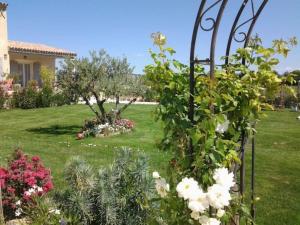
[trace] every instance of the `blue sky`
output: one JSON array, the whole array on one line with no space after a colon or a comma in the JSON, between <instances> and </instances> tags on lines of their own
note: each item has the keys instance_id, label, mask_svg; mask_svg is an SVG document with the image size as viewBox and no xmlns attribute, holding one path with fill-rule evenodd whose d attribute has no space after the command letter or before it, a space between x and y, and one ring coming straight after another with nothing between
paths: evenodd
<instances>
[{"instance_id":1,"label":"blue sky","mask_svg":"<svg viewBox=\"0 0 300 225\"><path fill-rule=\"evenodd\" d=\"M141 73L145 65L151 62L148 52L149 48L154 48L150 37L151 33L159 31L165 34L168 39L168 45L172 47L177 51L176 58L188 64L190 43L193 25L200 0L100 0L15 0L5 0L9 4L8 12L9 40L15 40L42 43L71 50L77 52L79 56L87 56L90 50L106 49L112 56L127 56L136 73ZM270 45L273 39L286 38L293 36L300 38L300 0L270 0L258 21L254 31L262 37L265 45ZM218 44L216 53L218 57L224 54L229 28L241 0L229 0L219 32ZM293 50L288 59L283 59L277 69L282 72L291 69L300 69L300 46ZM208 51L208 39L210 34L201 34L198 43L197 55L201 58L206 58ZM262 0L253 0L257 2Z\"/></svg>"}]
</instances>

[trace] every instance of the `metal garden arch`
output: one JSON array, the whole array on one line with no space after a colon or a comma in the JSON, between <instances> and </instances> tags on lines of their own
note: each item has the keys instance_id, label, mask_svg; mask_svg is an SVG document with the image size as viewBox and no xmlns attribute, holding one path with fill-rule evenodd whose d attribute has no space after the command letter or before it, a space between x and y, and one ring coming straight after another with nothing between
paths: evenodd
<instances>
[{"instance_id":1,"label":"metal garden arch","mask_svg":"<svg viewBox=\"0 0 300 225\"><path fill-rule=\"evenodd\" d=\"M194 122L194 105L195 83L195 64L203 64L208 65L210 69L209 74L211 79L214 79L215 67L215 51L218 32L223 13L227 6L228 0L218 0L210 1L210 5L207 0L202 0L196 17L192 37L190 52L190 79L189 116L190 121ZM254 27L261 13L268 2L268 0L242 0L240 1L234 0L237 4L241 4L232 24L227 43L224 66L228 64L228 60L233 42L236 42L242 45L242 47L247 47ZM234 171L236 178L239 171L239 180L238 191L242 196L245 191L245 149L246 139L245 132L242 131L241 140L241 146L239 150L239 153L241 161L241 166L235 166ZM196 43L199 31L206 32L211 32L210 47L210 55L205 59L197 59L195 56ZM255 206L254 202L255 194L255 140L253 135L252 139L251 158L251 215L254 221L255 218ZM248 19L242 21L242 16L247 15L245 10L247 7L251 9L250 15ZM214 8L217 12L214 18L206 15L206 14ZM190 155L193 155L193 147L191 143L189 150ZM209 26L204 26L203 21L207 22ZM243 30L241 29L248 25L248 29ZM246 60L241 60L244 65ZM236 224L239 224L239 219L237 219Z\"/></svg>"}]
</instances>

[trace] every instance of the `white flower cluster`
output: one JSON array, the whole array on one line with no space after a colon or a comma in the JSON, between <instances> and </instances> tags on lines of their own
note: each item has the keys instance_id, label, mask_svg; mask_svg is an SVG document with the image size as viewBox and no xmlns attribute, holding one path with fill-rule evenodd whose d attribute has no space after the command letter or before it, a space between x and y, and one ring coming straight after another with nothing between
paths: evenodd
<instances>
[{"instance_id":1,"label":"white flower cluster","mask_svg":"<svg viewBox=\"0 0 300 225\"><path fill-rule=\"evenodd\" d=\"M18 200L15 204L17 208L15 212L15 216L18 217L23 213L23 211L21 207L22 202L20 201L22 200Z\"/></svg>"},{"instance_id":2,"label":"white flower cluster","mask_svg":"<svg viewBox=\"0 0 300 225\"><path fill-rule=\"evenodd\" d=\"M219 168L214 171L213 178L216 182L212 186L208 187L207 192L203 191L197 181L192 178L183 178L181 182L177 185L176 190L179 197L184 199L188 201L188 207L191 211L190 215L192 219L197 220L202 225L218 225L222 222L218 219L224 216L225 212L224 207L229 206L231 198L230 192L230 188L235 185L233 173L230 173L227 168ZM161 197L165 198L170 189L165 179L161 178L158 172L153 172L153 178L155 179L156 189L158 193ZM217 210L216 212L215 218L212 217L210 218L205 215L210 206L211 207Z\"/></svg>"},{"instance_id":3,"label":"white flower cluster","mask_svg":"<svg viewBox=\"0 0 300 225\"><path fill-rule=\"evenodd\" d=\"M43 188L36 185L35 185L31 188L27 190L29 191L25 191L24 194L26 196L30 196L34 194L43 192ZM18 217L22 215L23 211L21 207L22 203L22 202L23 201L19 200L15 203L16 207L15 216Z\"/></svg>"},{"instance_id":4,"label":"white flower cluster","mask_svg":"<svg viewBox=\"0 0 300 225\"><path fill-rule=\"evenodd\" d=\"M91 132L96 136L102 136L107 132L111 135L116 134L129 132L130 130L131 129L127 129L125 126L114 124L115 125L108 124L110 123L106 123L104 124L100 124L91 129Z\"/></svg>"},{"instance_id":5,"label":"white flower cluster","mask_svg":"<svg viewBox=\"0 0 300 225\"><path fill-rule=\"evenodd\" d=\"M24 192L25 196L31 196L33 194L43 192L43 188L35 185L27 191Z\"/></svg>"},{"instance_id":6,"label":"white flower cluster","mask_svg":"<svg viewBox=\"0 0 300 225\"><path fill-rule=\"evenodd\" d=\"M229 206L230 200L231 200L230 189L235 184L234 179L233 173L229 173L228 168L219 168L214 171L213 177L216 183L209 187L205 193L199 185L197 181L192 178L185 178L177 185L176 190L178 192L178 196L188 201L188 208L192 211L191 216L194 220L198 220L200 224L205 225L219 225L221 222L217 219L222 217L225 213L224 207ZM205 212L209 209L209 205L217 210L216 216L218 218L208 218L206 215L200 215Z\"/></svg>"},{"instance_id":7,"label":"white flower cluster","mask_svg":"<svg viewBox=\"0 0 300 225\"><path fill-rule=\"evenodd\" d=\"M23 212L22 208L17 208L15 212L15 216L17 217L21 216L21 215Z\"/></svg>"},{"instance_id":8,"label":"white flower cluster","mask_svg":"<svg viewBox=\"0 0 300 225\"><path fill-rule=\"evenodd\" d=\"M155 180L155 187L158 193L162 198L166 197L168 192L170 191L170 187L169 185L164 178L161 178L158 172L153 172L153 177Z\"/></svg>"},{"instance_id":9,"label":"white flower cluster","mask_svg":"<svg viewBox=\"0 0 300 225\"><path fill-rule=\"evenodd\" d=\"M49 213L57 215L60 215L60 213L61 215L60 210L56 209L51 209L50 208Z\"/></svg>"}]
</instances>

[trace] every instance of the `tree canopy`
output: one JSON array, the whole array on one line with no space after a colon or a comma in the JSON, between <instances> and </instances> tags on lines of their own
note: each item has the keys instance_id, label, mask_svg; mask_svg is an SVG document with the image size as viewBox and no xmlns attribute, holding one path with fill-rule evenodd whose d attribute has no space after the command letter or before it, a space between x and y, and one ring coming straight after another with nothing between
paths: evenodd
<instances>
[{"instance_id":1,"label":"tree canopy","mask_svg":"<svg viewBox=\"0 0 300 225\"><path fill-rule=\"evenodd\" d=\"M110 97L116 99L116 115L119 115L128 105L123 106L123 108L118 109L119 100L120 96L127 96L132 98L128 104L130 104L136 100L136 98L140 92L138 87L139 85L138 79L133 74L133 67L128 62L127 57L117 58L110 56L104 49L97 52L95 51L90 52L90 56L77 59L66 59L62 66L61 70L59 72L59 82L62 89L82 98L85 102L95 114L98 120L102 122L111 122L111 115L106 113L104 106L105 101ZM98 109L95 108L90 102L91 97L94 97L97 103Z\"/></svg>"}]
</instances>

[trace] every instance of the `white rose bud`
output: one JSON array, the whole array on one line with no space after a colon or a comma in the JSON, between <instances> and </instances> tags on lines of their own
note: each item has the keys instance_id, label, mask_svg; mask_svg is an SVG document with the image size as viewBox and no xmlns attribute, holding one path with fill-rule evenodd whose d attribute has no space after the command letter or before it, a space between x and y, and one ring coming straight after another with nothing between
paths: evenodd
<instances>
[{"instance_id":1,"label":"white rose bud","mask_svg":"<svg viewBox=\"0 0 300 225\"><path fill-rule=\"evenodd\" d=\"M154 42L154 44L158 45L159 46L165 45L166 43L166 35L165 37L162 33L158 32L155 32L157 33L153 33L151 36Z\"/></svg>"},{"instance_id":2,"label":"white rose bud","mask_svg":"<svg viewBox=\"0 0 300 225\"><path fill-rule=\"evenodd\" d=\"M221 218L225 213L225 210L221 209L218 209L217 214L216 213L217 217Z\"/></svg>"}]
</instances>

